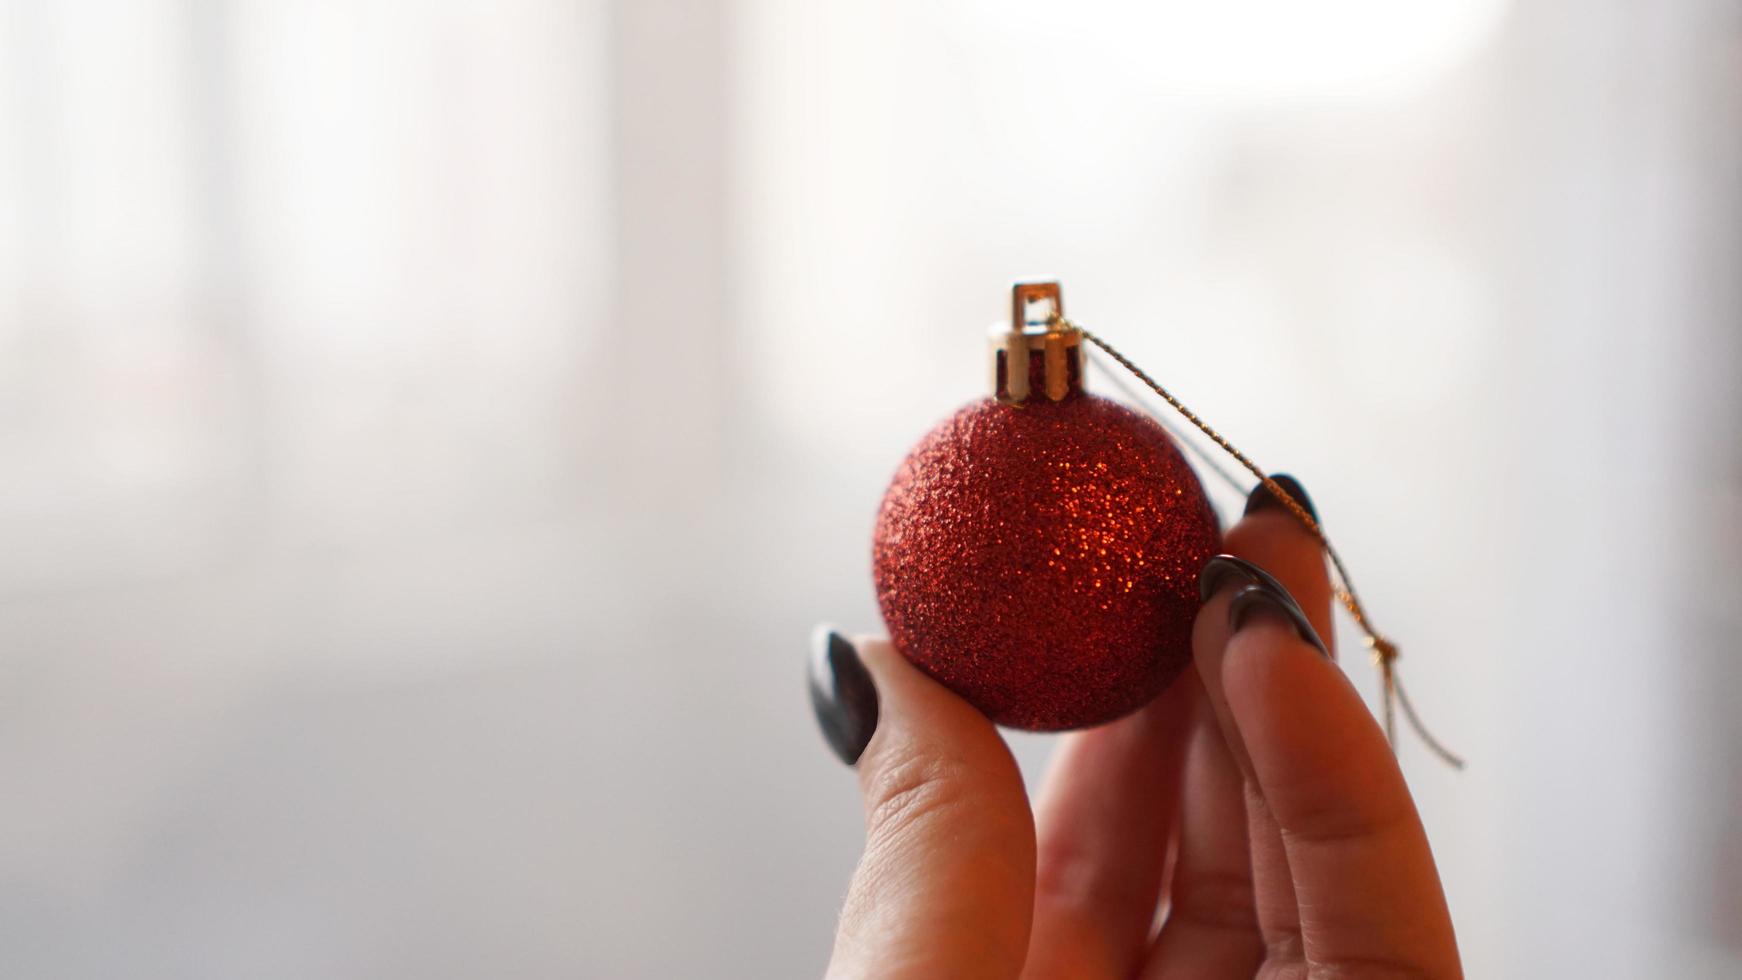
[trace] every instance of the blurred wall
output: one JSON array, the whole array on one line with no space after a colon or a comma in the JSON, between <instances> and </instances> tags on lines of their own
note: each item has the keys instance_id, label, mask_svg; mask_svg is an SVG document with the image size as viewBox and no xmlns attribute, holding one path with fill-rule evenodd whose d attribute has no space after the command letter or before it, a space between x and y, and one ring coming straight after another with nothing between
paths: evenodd
<instances>
[{"instance_id":1,"label":"blurred wall","mask_svg":"<svg viewBox=\"0 0 1742 980\"><path fill-rule=\"evenodd\" d=\"M918 433L983 386L983 336L1016 276L1059 276L1072 314L1113 339L1262 462L1303 477L1391 633L1419 708L1473 764L1453 775L1406 738L1400 749L1439 854L1472 977L1733 976L1742 966L1742 742L1735 718L1742 463L1737 456L1739 22L1723 4L1549 2L1123 4L816 4L787 0L263 4L0 0L0 974L11 976L799 976L820 972L860 831L853 783L820 748L800 686L804 636L817 619L874 629L866 540L881 486ZM1026 770L1040 773L1051 741L1013 736Z\"/></svg>"}]
</instances>

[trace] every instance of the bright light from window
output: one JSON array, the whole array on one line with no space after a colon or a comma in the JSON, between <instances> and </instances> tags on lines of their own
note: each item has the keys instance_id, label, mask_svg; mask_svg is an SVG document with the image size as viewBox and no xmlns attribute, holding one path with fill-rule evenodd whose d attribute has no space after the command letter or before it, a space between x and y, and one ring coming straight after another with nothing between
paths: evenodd
<instances>
[{"instance_id":1,"label":"bright light from window","mask_svg":"<svg viewBox=\"0 0 1742 980\"><path fill-rule=\"evenodd\" d=\"M1115 0L1082 0L1068 4L1026 0L967 0L960 8L972 31L1011 42L1012 50L1025 52L1012 64L1030 70L1049 62L1059 71L1103 76L1112 71L1142 86L1208 88L1230 95L1270 98L1309 95L1318 90L1369 91L1378 96L1431 78L1478 51L1495 33L1506 11L1506 0L1421 0L1412 4L1385 0L1326 0L1309 4L1291 0L1223 0L1219 2L1132 3Z\"/></svg>"}]
</instances>

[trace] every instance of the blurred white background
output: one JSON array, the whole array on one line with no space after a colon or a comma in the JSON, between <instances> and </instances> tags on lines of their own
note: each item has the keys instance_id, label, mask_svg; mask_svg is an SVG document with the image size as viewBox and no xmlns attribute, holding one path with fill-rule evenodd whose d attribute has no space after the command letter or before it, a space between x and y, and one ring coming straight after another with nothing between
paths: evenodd
<instances>
[{"instance_id":1,"label":"blurred white background","mask_svg":"<svg viewBox=\"0 0 1742 980\"><path fill-rule=\"evenodd\" d=\"M1742 306L1742 13L1724 2L1261 0L1187 4L621 0L616 2L0 0L0 975L7 977L800 977L819 973L859 838L857 794L815 733L801 685L805 636L818 619L875 629L867 535L885 480L921 431L984 387L983 334L1021 275L1059 276L1072 315L1111 338L1265 464L1302 477L1391 633L1419 707L1473 765L1454 775L1407 739L1401 750L1442 864L1471 977L1720 977L1742 975L1742 610L1742 397L1735 382ZM1018 754L1038 774L1052 740L1018 736Z\"/></svg>"}]
</instances>

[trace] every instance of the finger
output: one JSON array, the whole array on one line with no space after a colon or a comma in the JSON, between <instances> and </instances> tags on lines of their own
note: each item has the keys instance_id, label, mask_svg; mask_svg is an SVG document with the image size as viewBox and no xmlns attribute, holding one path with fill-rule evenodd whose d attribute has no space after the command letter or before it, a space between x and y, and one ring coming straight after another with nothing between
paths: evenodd
<instances>
[{"instance_id":1,"label":"finger","mask_svg":"<svg viewBox=\"0 0 1742 980\"><path fill-rule=\"evenodd\" d=\"M1188 742L1178 851L1169 890L1170 906L1140 976L1154 980L1178 977L1211 979L1252 977L1265 956L1255 906L1243 795L1243 778L1227 748L1201 686L1195 692L1198 702Z\"/></svg>"},{"instance_id":2,"label":"finger","mask_svg":"<svg viewBox=\"0 0 1742 980\"><path fill-rule=\"evenodd\" d=\"M1262 485L1250 496L1244 517L1225 535L1225 548L1251 564L1246 570L1208 566L1200 583L1208 600L1194 624L1194 654L1210 701L1229 750L1247 783L1245 793L1248 841L1260 933L1267 948L1279 959L1300 958L1300 932L1298 907L1280 829L1254 779L1244 742L1228 708L1220 665L1228 639L1228 604L1237 588L1265 579L1294 596L1314 632L1331 644L1331 587L1319 541ZM1272 478L1311 514L1313 505L1298 482L1282 473Z\"/></svg>"},{"instance_id":3,"label":"finger","mask_svg":"<svg viewBox=\"0 0 1742 980\"><path fill-rule=\"evenodd\" d=\"M1130 977L1143 957L1154 918L1179 803L1184 738L1200 686L1189 670L1155 701L1126 719L1065 737L1057 750L1036 806L1038 845L1033 929L1025 975L1035 977Z\"/></svg>"},{"instance_id":4,"label":"finger","mask_svg":"<svg viewBox=\"0 0 1742 980\"><path fill-rule=\"evenodd\" d=\"M1250 494L1244 516L1225 534L1225 550L1258 566L1279 582L1307 615L1316 634L1334 654L1333 592L1323 549L1319 540L1262 484ZM1316 509L1298 480L1280 472L1270 477L1316 520Z\"/></svg>"},{"instance_id":5,"label":"finger","mask_svg":"<svg viewBox=\"0 0 1742 980\"><path fill-rule=\"evenodd\" d=\"M1252 775L1281 832L1296 901L1303 957L1315 969L1390 969L1401 975L1458 976L1458 958L1449 916L1426 836L1388 742L1352 686L1276 605L1261 601L1236 619L1221 669L1227 705L1249 755Z\"/></svg>"},{"instance_id":6,"label":"finger","mask_svg":"<svg viewBox=\"0 0 1742 980\"><path fill-rule=\"evenodd\" d=\"M1392 967L1436 975L1457 974L1457 952L1437 875L1415 808L1386 740L1352 685L1311 640L1329 636L1329 588L1318 540L1281 508L1259 505L1227 537L1229 548L1269 570L1278 581L1235 603L1244 582L1225 582L1198 620L1198 665L1248 786L1260 920L1274 957L1291 955L1319 967Z\"/></svg>"},{"instance_id":7,"label":"finger","mask_svg":"<svg viewBox=\"0 0 1742 980\"><path fill-rule=\"evenodd\" d=\"M1033 891L1035 836L1025 791L1016 763L991 723L972 707L909 665L885 640L861 638L851 641L831 631L820 631L812 665L812 693L825 733L843 758L856 761L866 814L866 848L850 885L828 975L885 980L944 976L1009 980L1019 974L1028 943Z\"/></svg>"}]
</instances>

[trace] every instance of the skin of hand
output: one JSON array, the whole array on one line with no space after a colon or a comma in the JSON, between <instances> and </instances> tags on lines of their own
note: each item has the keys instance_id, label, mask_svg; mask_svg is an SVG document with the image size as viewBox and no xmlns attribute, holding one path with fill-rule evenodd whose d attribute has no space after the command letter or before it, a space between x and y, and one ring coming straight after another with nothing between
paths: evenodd
<instances>
[{"instance_id":1,"label":"skin of hand","mask_svg":"<svg viewBox=\"0 0 1742 980\"><path fill-rule=\"evenodd\" d=\"M875 688L874 729L855 766L865 803L867 846L850 885L828 971L829 978L997 978L1266 978L1454 978L1462 976L1452 925L1429 845L1404 779L1380 728L1343 672L1271 602L1235 602L1246 582L1232 576L1206 601L1194 625L1194 666L1152 705L1118 722L1064 737L1032 809L1016 763L995 728L973 708L916 670L880 638L858 638L851 644ZM1266 570L1291 594L1319 637L1331 638L1331 588L1318 542L1280 507L1252 509L1226 536L1227 551Z\"/></svg>"}]
</instances>

